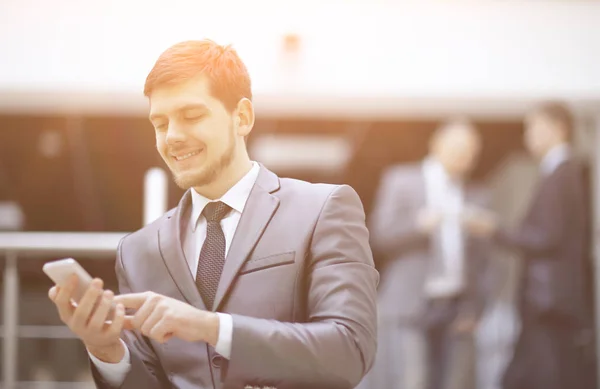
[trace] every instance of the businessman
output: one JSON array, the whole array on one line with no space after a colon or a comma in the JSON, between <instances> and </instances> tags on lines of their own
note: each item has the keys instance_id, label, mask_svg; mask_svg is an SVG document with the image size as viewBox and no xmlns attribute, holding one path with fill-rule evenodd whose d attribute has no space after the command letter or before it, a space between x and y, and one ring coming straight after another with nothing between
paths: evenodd
<instances>
[{"instance_id":1,"label":"businessman","mask_svg":"<svg viewBox=\"0 0 600 389\"><path fill-rule=\"evenodd\" d=\"M586 237L586 217L582 170L572 153L569 145L573 128L571 114L564 104L550 101L535 108L526 118L525 144L530 152L540 163L540 177L537 188L527 211L519 227L513 231L508 231L500 227L493 216L485 212L473 212L467 224L472 233L492 237L499 243L520 252L524 261L524 270L522 275L518 302L522 324L522 328L512 361L505 375L504 389L554 389L576 387L575 345L574 340L576 332L581 325L583 309L583 266Z\"/></svg>"},{"instance_id":2,"label":"businessman","mask_svg":"<svg viewBox=\"0 0 600 389\"><path fill-rule=\"evenodd\" d=\"M430 153L424 161L414 164L391 166L383 175L370 224L373 246L383 255L385 262L379 296L380 339L375 366L365 381L365 388L376 389L468 388L473 382L472 338L477 323L482 314L490 286L487 269L488 251L484 240L471 236L463 229L462 218L472 205L485 206L487 202L486 192L468 183L468 176L478 160L481 146L479 134L471 124L462 120L446 122L434 133L430 145Z\"/></svg>"},{"instance_id":3,"label":"businessman","mask_svg":"<svg viewBox=\"0 0 600 389\"><path fill-rule=\"evenodd\" d=\"M144 94L149 98L150 120L155 130L157 150L173 174L175 182L186 191L178 206L151 224L125 237L119 244L116 265L120 296L102 290L102 281L96 279L76 308L68 302L74 285L49 290L63 321L79 336L89 351L96 384L101 388L242 388L246 387L305 388L354 388L370 368L376 351L376 289L379 275L374 267L362 203L351 187L309 183L280 177L249 158L245 141L254 126L251 86L246 67L233 49L204 40L183 42L170 47L158 59L146 80ZM105 323L111 303L117 304L114 320Z\"/></svg>"}]
</instances>

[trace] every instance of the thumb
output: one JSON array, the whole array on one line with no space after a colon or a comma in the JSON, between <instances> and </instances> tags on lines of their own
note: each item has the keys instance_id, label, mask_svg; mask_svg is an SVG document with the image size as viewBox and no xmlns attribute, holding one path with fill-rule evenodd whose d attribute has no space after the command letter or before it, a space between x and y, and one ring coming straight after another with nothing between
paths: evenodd
<instances>
[{"instance_id":1,"label":"thumb","mask_svg":"<svg viewBox=\"0 0 600 389\"><path fill-rule=\"evenodd\" d=\"M125 308L134 309L138 309L144 304L148 297L147 293L133 293L129 294L124 294L115 296L114 299L115 304L122 304Z\"/></svg>"},{"instance_id":2,"label":"thumb","mask_svg":"<svg viewBox=\"0 0 600 389\"><path fill-rule=\"evenodd\" d=\"M59 287L57 286L53 286L49 291L48 296L50 300L54 302L58 293L59 289Z\"/></svg>"}]
</instances>

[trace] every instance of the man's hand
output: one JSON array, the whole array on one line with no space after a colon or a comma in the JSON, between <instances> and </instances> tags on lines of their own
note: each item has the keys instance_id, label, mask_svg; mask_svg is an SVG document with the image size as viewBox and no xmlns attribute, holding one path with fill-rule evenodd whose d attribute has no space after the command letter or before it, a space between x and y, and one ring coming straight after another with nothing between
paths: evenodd
<instances>
[{"instance_id":1,"label":"man's hand","mask_svg":"<svg viewBox=\"0 0 600 389\"><path fill-rule=\"evenodd\" d=\"M219 333L219 319L218 314L200 310L184 302L151 292L118 295L114 299L126 308L135 309L136 313L133 317L126 319L131 322L128 326L138 330L144 335L161 343L165 342L173 336L189 342L202 341L215 346L217 342Z\"/></svg>"},{"instance_id":2,"label":"man's hand","mask_svg":"<svg viewBox=\"0 0 600 389\"><path fill-rule=\"evenodd\" d=\"M436 210L428 208L425 208L420 210L417 216L417 227L422 233L429 234L433 232L440 224L442 220L442 214Z\"/></svg>"},{"instance_id":3,"label":"man's hand","mask_svg":"<svg viewBox=\"0 0 600 389\"><path fill-rule=\"evenodd\" d=\"M108 315L113 302L114 296L111 291L103 291L103 281L95 278L75 308L71 301L72 295L76 288L78 280L76 276L72 276L64 287L53 286L49 291L49 297L57 307L61 320L82 340L89 352L104 362L117 363L123 358L125 351L120 340L120 336L125 320L125 311L123 305L117 304L112 322L108 322Z\"/></svg>"},{"instance_id":4,"label":"man's hand","mask_svg":"<svg viewBox=\"0 0 600 389\"><path fill-rule=\"evenodd\" d=\"M496 215L489 211L478 208L470 208L463 216L463 224L467 231L473 235L479 237L488 237L494 234L498 227L498 223Z\"/></svg>"}]
</instances>

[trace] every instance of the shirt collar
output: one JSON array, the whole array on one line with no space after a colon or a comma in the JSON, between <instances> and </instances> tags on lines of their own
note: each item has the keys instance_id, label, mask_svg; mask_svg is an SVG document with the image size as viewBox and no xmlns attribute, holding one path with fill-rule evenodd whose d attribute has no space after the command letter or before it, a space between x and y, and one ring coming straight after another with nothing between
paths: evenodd
<instances>
[{"instance_id":1,"label":"shirt collar","mask_svg":"<svg viewBox=\"0 0 600 389\"><path fill-rule=\"evenodd\" d=\"M432 175L436 177L444 183L460 185L460 182L451 178L447 173L443 165L437 160L433 157L427 157L423 163L423 168L428 175Z\"/></svg>"},{"instance_id":2,"label":"shirt collar","mask_svg":"<svg viewBox=\"0 0 600 389\"><path fill-rule=\"evenodd\" d=\"M553 173L558 167L570 157L571 153L569 146L566 144L562 144L554 147L546 153L540 164L540 169L543 175L549 175Z\"/></svg>"},{"instance_id":3,"label":"shirt collar","mask_svg":"<svg viewBox=\"0 0 600 389\"><path fill-rule=\"evenodd\" d=\"M219 199L213 200L215 202L220 201L224 203L240 214L243 212L251 191L257 179L260 169L259 164L255 162L252 162L252 167L249 172L245 175ZM212 201L197 192L192 187L191 191L192 203L191 222L192 230L195 231L200 217L206 205Z\"/></svg>"}]
</instances>

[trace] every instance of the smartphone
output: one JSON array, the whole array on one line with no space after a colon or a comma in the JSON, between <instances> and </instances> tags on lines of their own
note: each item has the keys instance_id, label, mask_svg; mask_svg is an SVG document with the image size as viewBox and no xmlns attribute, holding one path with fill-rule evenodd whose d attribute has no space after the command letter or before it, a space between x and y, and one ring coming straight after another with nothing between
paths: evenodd
<instances>
[{"instance_id":1,"label":"smartphone","mask_svg":"<svg viewBox=\"0 0 600 389\"><path fill-rule=\"evenodd\" d=\"M67 258L45 263L43 267L44 272L57 286L64 286L72 274L76 275L78 279L77 287L72 296L72 299L76 306L84 295L91 283L93 279L89 273L73 258ZM112 320L115 308L114 302L108 316L108 320Z\"/></svg>"}]
</instances>

